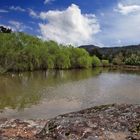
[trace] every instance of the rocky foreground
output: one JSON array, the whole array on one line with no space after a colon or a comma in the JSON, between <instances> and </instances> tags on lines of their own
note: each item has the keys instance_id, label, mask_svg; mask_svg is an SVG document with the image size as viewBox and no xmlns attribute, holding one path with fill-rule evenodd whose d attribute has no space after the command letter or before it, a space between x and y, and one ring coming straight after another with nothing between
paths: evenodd
<instances>
[{"instance_id":1,"label":"rocky foreground","mask_svg":"<svg viewBox=\"0 0 140 140\"><path fill-rule=\"evenodd\" d=\"M0 121L0 140L30 140L28 139L35 140L140 140L140 105L118 105L115 104L111 105L105 105L91 108L87 109L77 112L67 114L58 116L55 118L48 120L31 120L25 121L10 119L12 120L2 119Z\"/></svg>"}]
</instances>

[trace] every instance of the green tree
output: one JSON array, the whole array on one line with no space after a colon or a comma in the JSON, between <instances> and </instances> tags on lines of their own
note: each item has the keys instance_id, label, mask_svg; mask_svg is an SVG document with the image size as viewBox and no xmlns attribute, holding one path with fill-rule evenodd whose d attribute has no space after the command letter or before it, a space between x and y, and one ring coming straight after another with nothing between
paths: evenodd
<instances>
[{"instance_id":1,"label":"green tree","mask_svg":"<svg viewBox=\"0 0 140 140\"><path fill-rule=\"evenodd\" d=\"M70 55L71 60L71 64L73 68L87 68L91 66L92 65L92 61L91 58L86 50L78 48L71 48L71 57Z\"/></svg>"},{"instance_id":2,"label":"green tree","mask_svg":"<svg viewBox=\"0 0 140 140\"><path fill-rule=\"evenodd\" d=\"M120 65L124 64L124 57L122 53L121 52L114 57L112 62L114 62L112 63L116 65Z\"/></svg>"},{"instance_id":3,"label":"green tree","mask_svg":"<svg viewBox=\"0 0 140 140\"><path fill-rule=\"evenodd\" d=\"M69 56L67 55L62 51L61 51L57 54L56 59L56 68L61 69L69 69L71 66Z\"/></svg>"},{"instance_id":4,"label":"green tree","mask_svg":"<svg viewBox=\"0 0 140 140\"><path fill-rule=\"evenodd\" d=\"M127 58L126 57L125 64L130 65L140 65L140 53L139 55L133 54L131 54L131 56Z\"/></svg>"},{"instance_id":5,"label":"green tree","mask_svg":"<svg viewBox=\"0 0 140 140\"><path fill-rule=\"evenodd\" d=\"M109 61L107 60L102 60L102 62L101 60L102 64L104 67L109 66Z\"/></svg>"},{"instance_id":6,"label":"green tree","mask_svg":"<svg viewBox=\"0 0 140 140\"><path fill-rule=\"evenodd\" d=\"M40 39L30 35L24 34L26 33L17 32L15 33L6 34L4 33L0 33L0 70L1 72L10 71L28 71L50 69L54 68L60 69L81 68L88 68L92 66L97 66L100 64L100 60L97 56L90 57L88 52L84 49L79 48L75 48L72 46L65 46L61 44L59 44L54 41L44 41Z\"/></svg>"},{"instance_id":7,"label":"green tree","mask_svg":"<svg viewBox=\"0 0 140 140\"><path fill-rule=\"evenodd\" d=\"M92 66L94 67L102 65L101 64L101 63L100 59L96 56L94 55L92 58Z\"/></svg>"}]
</instances>

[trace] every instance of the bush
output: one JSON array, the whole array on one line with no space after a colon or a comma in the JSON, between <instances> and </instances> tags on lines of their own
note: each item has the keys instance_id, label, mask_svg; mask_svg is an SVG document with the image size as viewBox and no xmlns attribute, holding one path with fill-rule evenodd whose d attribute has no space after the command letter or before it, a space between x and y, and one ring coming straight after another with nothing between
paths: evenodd
<instances>
[{"instance_id":1,"label":"bush","mask_svg":"<svg viewBox=\"0 0 140 140\"><path fill-rule=\"evenodd\" d=\"M102 65L101 64L101 63L100 59L96 56L94 55L92 58L92 66L94 67Z\"/></svg>"},{"instance_id":2,"label":"bush","mask_svg":"<svg viewBox=\"0 0 140 140\"><path fill-rule=\"evenodd\" d=\"M102 60L102 66L107 67L105 66L109 66L109 60Z\"/></svg>"},{"instance_id":3,"label":"bush","mask_svg":"<svg viewBox=\"0 0 140 140\"><path fill-rule=\"evenodd\" d=\"M125 64L130 65L140 65L140 55L132 54L131 55L131 56L127 58L126 57Z\"/></svg>"},{"instance_id":4,"label":"bush","mask_svg":"<svg viewBox=\"0 0 140 140\"><path fill-rule=\"evenodd\" d=\"M113 59L113 61L112 61L114 65L120 65L124 64L124 57L122 53L120 51L120 53L116 55Z\"/></svg>"},{"instance_id":5,"label":"bush","mask_svg":"<svg viewBox=\"0 0 140 140\"><path fill-rule=\"evenodd\" d=\"M70 51L70 56L71 64L72 68L86 68L91 67L92 63L91 58L89 55L89 54L86 50L79 48L71 48Z\"/></svg>"}]
</instances>

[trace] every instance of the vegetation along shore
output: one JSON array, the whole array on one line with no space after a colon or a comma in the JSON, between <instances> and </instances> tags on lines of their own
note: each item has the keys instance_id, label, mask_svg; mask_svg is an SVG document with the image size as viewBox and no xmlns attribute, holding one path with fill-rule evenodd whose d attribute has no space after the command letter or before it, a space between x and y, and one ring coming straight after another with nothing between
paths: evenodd
<instances>
[{"instance_id":1,"label":"vegetation along shore","mask_svg":"<svg viewBox=\"0 0 140 140\"><path fill-rule=\"evenodd\" d=\"M124 65L128 65L130 66L128 67L133 69L133 66L137 66L138 70L139 69L140 63L140 48L139 46L135 47L138 49L131 49L131 47L115 48L110 49L108 48L101 48L91 45L93 46L85 46L75 47L70 45L64 46L66 45L59 44L53 41L44 41L36 37L20 32L11 32L5 33L1 32L0 35L0 73L4 73L8 71L31 71L36 70L57 69L69 69L86 68L100 66L109 66L116 65L120 66Z\"/></svg>"},{"instance_id":2,"label":"vegetation along shore","mask_svg":"<svg viewBox=\"0 0 140 140\"><path fill-rule=\"evenodd\" d=\"M56 42L52 41L45 41L45 42L40 39L37 38L23 33L0 33L0 70L1 72L12 71L31 71L36 70L57 69L62 69L83 68L87 68L91 67L95 65L104 65L104 66L109 64L108 60L102 60L102 61L95 56L90 56L88 52L84 49L78 48L76 48L70 45L69 46L65 46L61 44L57 44Z\"/></svg>"}]
</instances>

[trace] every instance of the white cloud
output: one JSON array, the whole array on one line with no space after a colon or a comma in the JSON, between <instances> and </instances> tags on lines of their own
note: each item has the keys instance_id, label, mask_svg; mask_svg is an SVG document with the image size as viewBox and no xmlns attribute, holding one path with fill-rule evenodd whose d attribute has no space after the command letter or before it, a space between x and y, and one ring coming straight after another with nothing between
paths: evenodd
<instances>
[{"instance_id":1,"label":"white cloud","mask_svg":"<svg viewBox=\"0 0 140 140\"><path fill-rule=\"evenodd\" d=\"M11 20L10 22L9 20L10 27L15 31L23 31L27 29L28 30L32 30L32 27L27 26L22 23L17 21Z\"/></svg>"},{"instance_id":2,"label":"white cloud","mask_svg":"<svg viewBox=\"0 0 140 140\"><path fill-rule=\"evenodd\" d=\"M29 9L29 15L34 18L39 18L39 17L36 12L32 9Z\"/></svg>"},{"instance_id":3,"label":"white cloud","mask_svg":"<svg viewBox=\"0 0 140 140\"><path fill-rule=\"evenodd\" d=\"M124 15L130 14L131 13L140 12L140 5L124 5L121 3L118 4L118 9L114 9Z\"/></svg>"},{"instance_id":4,"label":"white cloud","mask_svg":"<svg viewBox=\"0 0 140 140\"><path fill-rule=\"evenodd\" d=\"M44 3L45 4L47 4L54 1L56 0L45 0Z\"/></svg>"},{"instance_id":5,"label":"white cloud","mask_svg":"<svg viewBox=\"0 0 140 140\"><path fill-rule=\"evenodd\" d=\"M16 11L24 12L27 11L19 6L18 6L14 7L16 6L12 6L8 9Z\"/></svg>"},{"instance_id":6,"label":"white cloud","mask_svg":"<svg viewBox=\"0 0 140 140\"><path fill-rule=\"evenodd\" d=\"M140 0L119 0L120 2L121 3L125 5L139 5L140 4Z\"/></svg>"},{"instance_id":7,"label":"white cloud","mask_svg":"<svg viewBox=\"0 0 140 140\"><path fill-rule=\"evenodd\" d=\"M60 43L68 44L79 45L95 41L94 36L96 34L100 31L100 27L95 16L96 15L90 14L83 15L81 12L81 11L77 5L73 4L66 9L67 10L59 11L57 10L55 11L41 12L39 17L47 23L40 23L39 25L42 36L43 39L48 40L54 40Z\"/></svg>"},{"instance_id":8,"label":"white cloud","mask_svg":"<svg viewBox=\"0 0 140 140\"><path fill-rule=\"evenodd\" d=\"M3 9L0 9L0 13L8 13L8 11Z\"/></svg>"},{"instance_id":9,"label":"white cloud","mask_svg":"<svg viewBox=\"0 0 140 140\"><path fill-rule=\"evenodd\" d=\"M102 32L101 32L96 36L99 41L106 46L114 46L138 44L140 43L140 11L138 7L140 7L140 1L135 1L137 0L131 1L133 0L120 0L120 4L123 1L123 3L120 7L120 9L123 4L122 12L120 15L120 13L115 11L115 13L112 9L116 8L114 7L112 7L105 11L101 11L105 13L105 16L100 16L99 19ZM137 5L137 9L136 7L132 10L125 9L125 11L123 8L127 6L132 6ZM119 4L115 5L118 7Z\"/></svg>"},{"instance_id":10,"label":"white cloud","mask_svg":"<svg viewBox=\"0 0 140 140\"><path fill-rule=\"evenodd\" d=\"M10 26L3 24L0 23L0 26L2 26L6 28L12 29L11 26Z\"/></svg>"},{"instance_id":11,"label":"white cloud","mask_svg":"<svg viewBox=\"0 0 140 140\"><path fill-rule=\"evenodd\" d=\"M21 23L17 21L11 20L10 22L9 20L9 24L13 27L14 30L20 30L22 26L22 23Z\"/></svg>"}]
</instances>

